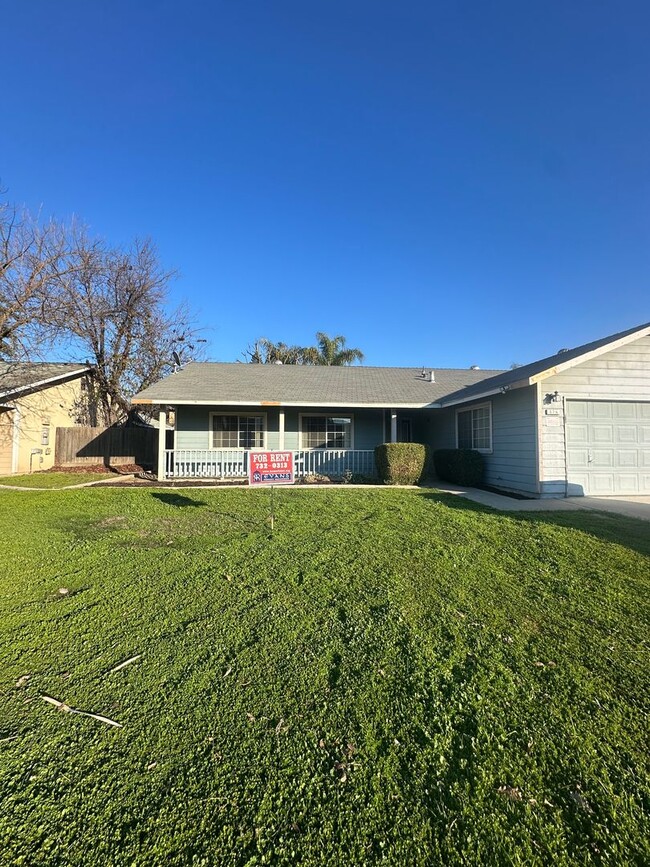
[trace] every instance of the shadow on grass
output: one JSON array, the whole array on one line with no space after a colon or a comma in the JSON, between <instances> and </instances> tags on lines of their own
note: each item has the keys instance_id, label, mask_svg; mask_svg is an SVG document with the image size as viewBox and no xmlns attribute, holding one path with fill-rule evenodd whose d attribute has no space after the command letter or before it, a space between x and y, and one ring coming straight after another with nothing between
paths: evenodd
<instances>
[{"instance_id":1,"label":"shadow on grass","mask_svg":"<svg viewBox=\"0 0 650 867\"><path fill-rule=\"evenodd\" d=\"M206 502L193 500L194 499L179 494L163 493L156 492L151 494L152 497L168 505L176 507L198 507L205 506Z\"/></svg>"},{"instance_id":2,"label":"shadow on grass","mask_svg":"<svg viewBox=\"0 0 650 867\"><path fill-rule=\"evenodd\" d=\"M462 511L502 516L521 523L542 523L583 532L605 541L624 546L643 555L650 556L650 528L647 521L602 511L577 509L573 511L528 511L524 512L502 511L480 504L459 496L433 492L422 495L428 500L439 503L451 509Z\"/></svg>"}]
</instances>

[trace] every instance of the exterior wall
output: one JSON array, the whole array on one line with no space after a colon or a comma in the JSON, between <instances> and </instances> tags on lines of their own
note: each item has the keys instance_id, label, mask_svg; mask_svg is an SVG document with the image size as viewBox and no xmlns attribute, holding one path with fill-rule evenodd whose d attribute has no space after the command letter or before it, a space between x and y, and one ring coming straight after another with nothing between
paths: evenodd
<instances>
[{"instance_id":1,"label":"exterior wall","mask_svg":"<svg viewBox=\"0 0 650 867\"><path fill-rule=\"evenodd\" d=\"M14 410L0 410L0 476L8 475L12 473L13 463L14 419Z\"/></svg>"},{"instance_id":2,"label":"exterior wall","mask_svg":"<svg viewBox=\"0 0 650 867\"><path fill-rule=\"evenodd\" d=\"M32 467L33 471L49 469L54 465L56 431L58 427L69 427L75 423L71 413L74 404L82 398L81 379L77 378L68 382L42 389L37 392L12 400L11 405L17 408L19 415L15 433L18 443L18 459L16 473L28 473L30 469L30 460L32 449L42 449L42 454L33 456ZM43 431L47 431L49 440L46 445L42 443ZM0 445L0 455L4 448Z\"/></svg>"},{"instance_id":3,"label":"exterior wall","mask_svg":"<svg viewBox=\"0 0 650 867\"><path fill-rule=\"evenodd\" d=\"M210 413L217 412L226 414L253 413L266 415L266 449L276 449L280 447L279 422L280 407L268 406L264 407L202 406L177 406L176 414L175 449L211 449L210 430ZM371 449L384 441L384 415L382 410L362 409L352 411L348 409L316 409L292 407L284 407L285 425L284 449L299 450L299 418L301 414L317 414L326 412L332 417L353 415L353 437L352 448L361 450Z\"/></svg>"},{"instance_id":4,"label":"exterior wall","mask_svg":"<svg viewBox=\"0 0 650 867\"><path fill-rule=\"evenodd\" d=\"M566 418L566 401L571 399L602 400L650 401L650 337L644 337L545 379L539 385L540 438L541 470L541 496L566 496L567 482L565 430Z\"/></svg>"},{"instance_id":5,"label":"exterior wall","mask_svg":"<svg viewBox=\"0 0 650 867\"><path fill-rule=\"evenodd\" d=\"M431 417L430 445L435 448L457 448L456 419L458 410L465 410L481 404L490 403L492 407L492 452L484 455L486 466L485 483L492 486L533 495L537 495L537 449L536 396L534 387L526 387L470 403L434 411Z\"/></svg>"}]
</instances>

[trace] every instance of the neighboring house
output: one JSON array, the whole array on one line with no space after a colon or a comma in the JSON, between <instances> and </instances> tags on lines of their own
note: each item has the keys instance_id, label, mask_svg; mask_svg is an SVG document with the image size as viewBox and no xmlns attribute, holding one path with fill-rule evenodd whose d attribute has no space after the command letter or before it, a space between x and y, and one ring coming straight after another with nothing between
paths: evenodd
<instances>
[{"instance_id":1,"label":"neighboring house","mask_svg":"<svg viewBox=\"0 0 650 867\"><path fill-rule=\"evenodd\" d=\"M176 419L173 450L159 449L159 477L245 477L248 449L293 449L299 473L340 475L344 472L374 473L373 447L385 441L417 441L439 448L473 448L485 454L487 485L538 497L590 494L650 494L650 323L508 371L394 368L293 366L208 363L192 363L136 395L133 403L174 406Z\"/></svg>"},{"instance_id":2,"label":"neighboring house","mask_svg":"<svg viewBox=\"0 0 650 867\"><path fill-rule=\"evenodd\" d=\"M12 363L0 362L0 476L50 468L54 463L56 431L58 427L69 427L75 424L75 414L80 411L92 372L90 366L67 363Z\"/></svg>"}]
</instances>

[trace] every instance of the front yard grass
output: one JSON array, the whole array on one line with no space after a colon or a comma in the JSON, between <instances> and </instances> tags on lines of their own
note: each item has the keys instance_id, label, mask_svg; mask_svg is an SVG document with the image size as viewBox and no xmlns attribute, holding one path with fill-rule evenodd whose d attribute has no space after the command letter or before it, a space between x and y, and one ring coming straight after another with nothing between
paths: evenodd
<instances>
[{"instance_id":1,"label":"front yard grass","mask_svg":"<svg viewBox=\"0 0 650 867\"><path fill-rule=\"evenodd\" d=\"M646 864L650 862L648 745L650 536L644 522L589 512L505 515L430 491L276 490L275 533L267 526L269 491L86 489L60 492L0 492L0 835L2 863L30 865L417 865ZM121 730L90 718L60 712L40 698L44 694L122 723ZM111 669L139 654L139 658L112 674Z\"/></svg>"}]
</instances>

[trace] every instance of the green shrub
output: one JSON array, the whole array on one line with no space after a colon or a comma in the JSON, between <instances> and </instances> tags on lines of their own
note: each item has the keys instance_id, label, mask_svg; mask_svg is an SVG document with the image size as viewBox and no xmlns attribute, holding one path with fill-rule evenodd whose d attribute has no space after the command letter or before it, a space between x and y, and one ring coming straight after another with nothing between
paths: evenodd
<instances>
[{"instance_id":1,"label":"green shrub","mask_svg":"<svg viewBox=\"0 0 650 867\"><path fill-rule=\"evenodd\" d=\"M386 443L375 447L375 460L379 477L383 483L397 485L413 485L422 480L426 473L428 463L427 459L428 451L426 445L415 443Z\"/></svg>"},{"instance_id":2,"label":"green shrub","mask_svg":"<svg viewBox=\"0 0 650 867\"><path fill-rule=\"evenodd\" d=\"M433 460L436 473L441 480L463 485L473 486L482 484L484 472L484 459L482 454L477 451L469 449L438 449L433 454Z\"/></svg>"}]
</instances>

